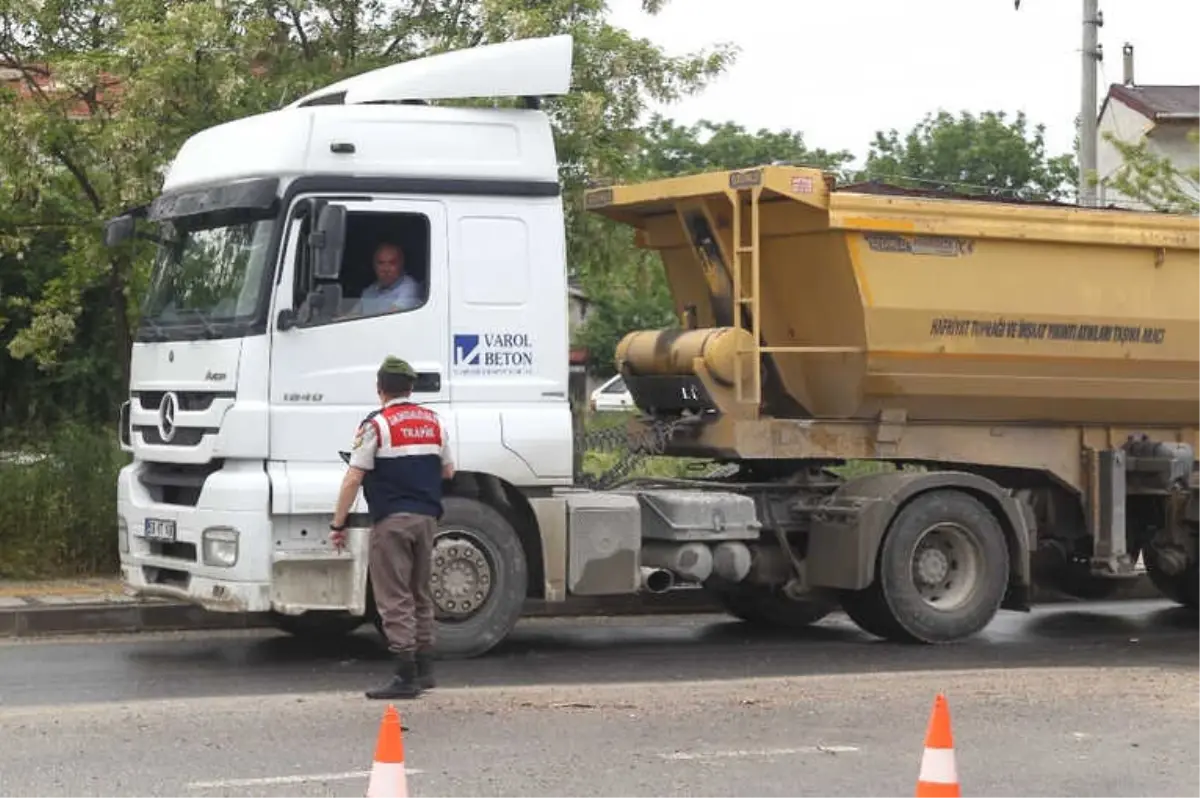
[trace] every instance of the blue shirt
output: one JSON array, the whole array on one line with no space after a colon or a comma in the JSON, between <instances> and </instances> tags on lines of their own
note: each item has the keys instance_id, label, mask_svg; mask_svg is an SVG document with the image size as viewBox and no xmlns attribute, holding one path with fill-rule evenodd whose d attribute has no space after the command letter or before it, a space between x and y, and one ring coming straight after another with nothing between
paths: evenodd
<instances>
[{"instance_id":1,"label":"blue shirt","mask_svg":"<svg viewBox=\"0 0 1200 798\"><path fill-rule=\"evenodd\" d=\"M362 315L372 315L397 311L410 310L421 305L423 300L422 292L420 283L406 273L388 288L381 288L378 283L373 283L363 291L358 307L358 313Z\"/></svg>"}]
</instances>

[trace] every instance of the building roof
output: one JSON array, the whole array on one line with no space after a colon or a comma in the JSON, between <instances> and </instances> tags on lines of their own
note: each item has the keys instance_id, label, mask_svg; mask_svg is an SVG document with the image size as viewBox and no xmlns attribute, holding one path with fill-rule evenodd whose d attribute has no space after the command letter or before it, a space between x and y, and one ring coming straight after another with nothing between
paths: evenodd
<instances>
[{"instance_id":1,"label":"building roof","mask_svg":"<svg viewBox=\"0 0 1200 798\"><path fill-rule=\"evenodd\" d=\"M1112 84L1100 110L1102 117L1110 99L1116 99L1150 119L1157 122L1172 121L1200 121L1200 85L1134 85Z\"/></svg>"}]
</instances>

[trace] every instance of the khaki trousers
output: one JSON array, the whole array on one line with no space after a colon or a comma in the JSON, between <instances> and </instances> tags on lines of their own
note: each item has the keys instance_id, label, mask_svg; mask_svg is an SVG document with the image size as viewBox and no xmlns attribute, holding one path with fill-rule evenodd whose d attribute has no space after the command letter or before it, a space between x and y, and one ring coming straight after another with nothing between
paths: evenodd
<instances>
[{"instance_id":1,"label":"khaki trousers","mask_svg":"<svg viewBox=\"0 0 1200 798\"><path fill-rule=\"evenodd\" d=\"M372 530L369 549L369 571L374 597L390 652L401 653L432 648L434 641L434 610L431 592L432 549L437 527L435 518L418 514L399 513L387 517L375 524Z\"/></svg>"}]
</instances>

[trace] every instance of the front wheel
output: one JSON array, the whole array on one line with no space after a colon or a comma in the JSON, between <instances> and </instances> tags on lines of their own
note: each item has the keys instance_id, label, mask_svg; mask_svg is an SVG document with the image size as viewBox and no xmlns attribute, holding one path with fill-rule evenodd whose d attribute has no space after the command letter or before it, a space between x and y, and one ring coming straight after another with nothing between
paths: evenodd
<instances>
[{"instance_id":1,"label":"front wheel","mask_svg":"<svg viewBox=\"0 0 1200 798\"><path fill-rule=\"evenodd\" d=\"M446 497L443 501L444 513L435 539L431 577L431 591L435 609L435 654L441 658L470 658L484 654L503 640L519 620L527 592L527 565L523 547L513 526L495 509L477 500L461 497ZM382 635L382 621L376 613L373 621Z\"/></svg>"},{"instance_id":2,"label":"front wheel","mask_svg":"<svg viewBox=\"0 0 1200 798\"><path fill-rule=\"evenodd\" d=\"M958 490L940 490L917 496L894 518L879 548L873 585L863 590L843 592L842 604L848 615L865 631L891 640L928 643L945 643L969 637L986 628L998 610L1007 588L1010 561L1004 534L996 518L980 501Z\"/></svg>"}]
</instances>

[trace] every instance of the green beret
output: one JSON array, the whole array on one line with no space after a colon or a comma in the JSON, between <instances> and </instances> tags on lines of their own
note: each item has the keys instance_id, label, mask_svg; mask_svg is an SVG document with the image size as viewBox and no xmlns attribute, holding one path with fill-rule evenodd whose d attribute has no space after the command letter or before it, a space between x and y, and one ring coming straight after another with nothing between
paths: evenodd
<instances>
[{"instance_id":1,"label":"green beret","mask_svg":"<svg viewBox=\"0 0 1200 798\"><path fill-rule=\"evenodd\" d=\"M410 378L415 379L417 375L409 363L404 360L394 356L388 356L381 365L379 371L380 374L394 374Z\"/></svg>"}]
</instances>

